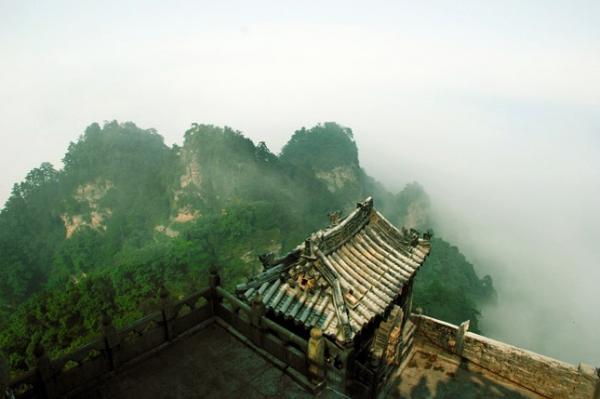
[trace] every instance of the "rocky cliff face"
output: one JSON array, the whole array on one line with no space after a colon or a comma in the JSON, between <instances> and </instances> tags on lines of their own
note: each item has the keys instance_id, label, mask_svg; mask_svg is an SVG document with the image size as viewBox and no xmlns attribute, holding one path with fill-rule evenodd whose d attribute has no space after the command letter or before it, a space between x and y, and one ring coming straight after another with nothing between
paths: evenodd
<instances>
[{"instance_id":1,"label":"rocky cliff face","mask_svg":"<svg viewBox=\"0 0 600 399\"><path fill-rule=\"evenodd\" d=\"M332 122L328 122L309 129L303 128L295 132L289 141L282 150L280 159L284 162L305 170L324 185L327 190L339 200L336 205L342 207L352 206L357 201L367 196L383 194L384 190L377 190L373 193L368 184L368 178L360 166L356 144L351 129L344 127Z\"/></svg>"},{"instance_id":2,"label":"rocky cliff face","mask_svg":"<svg viewBox=\"0 0 600 399\"><path fill-rule=\"evenodd\" d=\"M142 231L149 238L156 234L176 238L184 227L201 219L203 215L225 212L228 207L241 203L268 202L297 212L307 219L306 229L318 227L328 212L352 208L355 202L367 196L374 196L379 206L394 223L422 229L428 225L429 204L425 192L417 185L410 185L400 193L393 195L365 173L360 166L357 149L351 130L334 123L328 123L296 131L278 156L270 152L264 143L255 144L240 133L229 128L195 124L186 132L183 147L168 148L154 131L145 131L130 123L120 124L112 121L101 128L93 124L76 144L72 144L67 154L64 181L70 195L61 202L66 205L59 215L65 227L65 238L69 239L84 229L90 229L100 234L128 231L122 224L128 224L133 205L144 219ZM135 235L139 235L141 226L137 223Z\"/></svg>"},{"instance_id":3,"label":"rocky cliff face","mask_svg":"<svg viewBox=\"0 0 600 399\"><path fill-rule=\"evenodd\" d=\"M355 170L348 166L337 166L332 169L327 171L316 171L315 176L326 184L327 188L331 193L335 193L341 191L350 186L354 186L359 183L357 174Z\"/></svg>"},{"instance_id":4,"label":"rocky cliff face","mask_svg":"<svg viewBox=\"0 0 600 399\"><path fill-rule=\"evenodd\" d=\"M101 201L113 186L111 181L99 178L91 182L77 186L74 191L73 200L77 202L80 208L85 210L84 212L71 214L65 212L60 216L65 226L67 239L83 227L85 227L99 231L106 231L106 219L112 215L112 209L101 205Z\"/></svg>"},{"instance_id":5,"label":"rocky cliff face","mask_svg":"<svg viewBox=\"0 0 600 399\"><path fill-rule=\"evenodd\" d=\"M428 196L424 189L417 183L414 182L409 184L400 192L394 196L397 212L395 215L397 218L396 223L405 227L423 230L431 227L430 206L430 201Z\"/></svg>"}]
</instances>

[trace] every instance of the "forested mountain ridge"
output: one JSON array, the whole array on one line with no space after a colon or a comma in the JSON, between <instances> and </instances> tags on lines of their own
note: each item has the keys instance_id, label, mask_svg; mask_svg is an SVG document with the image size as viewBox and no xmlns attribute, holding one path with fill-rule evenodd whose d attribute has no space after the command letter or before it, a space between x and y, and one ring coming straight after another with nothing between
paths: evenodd
<instances>
[{"instance_id":1,"label":"forested mountain ridge","mask_svg":"<svg viewBox=\"0 0 600 399\"><path fill-rule=\"evenodd\" d=\"M40 342L55 356L85 342L97 331L101 314L108 313L119 326L157 307L157 290L164 283L173 297L181 297L205 285L208 265L219 264L225 285L231 287L261 269L256 256L267 251L284 253L300 242L311 232L326 225L328 213L335 210L350 211L356 202L372 194L376 205L394 224L427 229L430 225L428 196L418 184L413 183L394 195L365 173L359 163L358 151L351 130L332 122L296 131L279 156L272 153L263 142L257 144L230 128L195 124L185 133L183 145L168 147L154 129L143 130L129 122L90 125L82 136L68 147L62 171L46 163L31 171L23 182L16 184L0 215L0 347L15 369L27 369L35 343ZM480 279L458 249L435 237L432 253L417 277L415 302L427 313L455 323L469 318L476 330L479 304L495 296L490 276Z\"/></svg>"}]
</instances>

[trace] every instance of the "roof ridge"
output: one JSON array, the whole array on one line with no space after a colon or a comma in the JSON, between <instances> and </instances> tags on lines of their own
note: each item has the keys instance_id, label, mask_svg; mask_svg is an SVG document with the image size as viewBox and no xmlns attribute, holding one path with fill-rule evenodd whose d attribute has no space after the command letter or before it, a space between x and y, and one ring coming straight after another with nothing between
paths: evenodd
<instances>
[{"instance_id":1,"label":"roof ridge","mask_svg":"<svg viewBox=\"0 0 600 399\"><path fill-rule=\"evenodd\" d=\"M373 198L369 196L365 201L357 203L356 209L346 217L338 224L325 229L320 230L312 234L311 238L318 243L321 250L326 255L328 255L344 244L360 231L370 220L371 213L374 209Z\"/></svg>"},{"instance_id":2,"label":"roof ridge","mask_svg":"<svg viewBox=\"0 0 600 399\"><path fill-rule=\"evenodd\" d=\"M313 262L313 266L319 270L325 279L326 279L333 291L333 298L336 316L341 327L344 342L350 342L352 332L350 324L347 304L342 289L339 276L336 270L330 265L322 251L317 246L314 251L320 262L320 266L317 262Z\"/></svg>"}]
</instances>

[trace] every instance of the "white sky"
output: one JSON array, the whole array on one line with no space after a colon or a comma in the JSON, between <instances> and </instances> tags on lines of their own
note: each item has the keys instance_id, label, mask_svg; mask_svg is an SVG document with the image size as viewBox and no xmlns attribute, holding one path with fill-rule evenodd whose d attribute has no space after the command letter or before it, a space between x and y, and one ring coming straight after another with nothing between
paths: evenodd
<instances>
[{"instance_id":1,"label":"white sky","mask_svg":"<svg viewBox=\"0 0 600 399\"><path fill-rule=\"evenodd\" d=\"M332 120L353 128L365 169L394 189L413 179L422 183L431 195L441 224L437 231L460 245L483 272L491 272L499 288L499 306L485 311L484 327L491 336L573 362L583 360L600 366L600 347L597 340L600 317L600 109L600 1L576 1L428 2L248 2L0 1L0 204L7 199L12 185L45 160L58 166L66 148L91 122L118 119L157 129L169 144L179 142L192 122L229 125L278 152L296 128Z\"/></svg>"}]
</instances>

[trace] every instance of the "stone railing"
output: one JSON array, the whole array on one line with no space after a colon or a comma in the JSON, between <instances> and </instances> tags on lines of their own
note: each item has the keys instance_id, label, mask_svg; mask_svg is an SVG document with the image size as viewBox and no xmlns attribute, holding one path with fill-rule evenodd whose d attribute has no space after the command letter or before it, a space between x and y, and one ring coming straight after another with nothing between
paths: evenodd
<instances>
[{"instance_id":1,"label":"stone railing","mask_svg":"<svg viewBox=\"0 0 600 399\"><path fill-rule=\"evenodd\" d=\"M182 300L172 303L168 299L167 290L161 290L162 309L152 313L120 329L116 329L112 324L112 320L108 316L103 317L101 336L77 350L57 359L50 359L41 345L35 347L36 367L10 383L10 387L17 398L53 398L84 389L88 387L122 366L132 362L162 347L212 317L210 305L210 290L206 288Z\"/></svg>"},{"instance_id":2,"label":"stone railing","mask_svg":"<svg viewBox=\"0 0 600 399\"><path fill-rule=\"evenodd\" d=\"M103 317L100 337L71 353L57 359L50 359L41 345L35 348L36 367L8 383L8 387L17 398L55 398L68 396L92 388L123 367L129 366L170 345L172 341L190 334L212 322L216 322L241 340L254 347L281 368L286 370L301 384L314 391L317 387L308 380L307 360L308 342L265 317L265 308L258 301L249 306L221 287L217 268L211 268L209 286L181 300L174 302L170 301L168 292L164 288L159 292L162 308L120 329L114 327L109 317ZM3 393L2 382L6 380L6 375L0 375L0 394Z\"/></svg>"},{"instance_id":3,"label":"stone railing","mask_svg":"<svg viewBox=\"0 0 600 399\"><path fill-rule=\"evenodd\" d=\"M220 300L215 310L215 314L218 318L218 322L224 322L232 333L243 336L251 343L276 359L284 369L288 365L294 370L304 376L308 375L307 362L308 341L277 324L265 316L265 308L263 303L258 300L253 301L251 307L227 291L218 286L217 291Z\"/></svg>"},{"instance_id":4,"label":"stone railing","mask_svg":"<svg viewBox=\"0 0 600 399\"><path fill-rule=\"evenodd\" d=\"M578 367L485 337L468 331L468 321L458 326L425 316L413 314L411 319L417 326L417 337L446 351L457 355L469 362L485 369L492 373L545 397L552 398L576 398L595 399L600 398L600 384L596 369L581 363Z\"/></svg>"}]
</instances>

